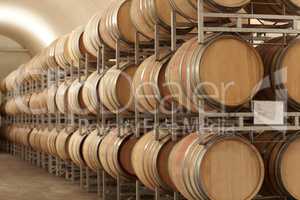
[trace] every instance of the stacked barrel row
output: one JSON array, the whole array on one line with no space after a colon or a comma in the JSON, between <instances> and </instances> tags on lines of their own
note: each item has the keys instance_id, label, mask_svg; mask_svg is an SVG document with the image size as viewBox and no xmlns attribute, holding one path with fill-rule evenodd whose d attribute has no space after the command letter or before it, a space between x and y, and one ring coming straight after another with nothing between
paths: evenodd
<instances>
[{"instance_id":1,"label":"stacked barrel row","mask_svg":"<svg viewBox=\"0 0 300 200\"><path fill-rule=\"evenodd\" d=\"M152 190L159 188L167 192L178 191L187 199L212 199L225 200L234 199L239 200L253 198L258 192L263 184L262 194L269 195L287 195L299 199L299 177L297 172L299 164L300 136L289 133L287 142L269 143L258 143L254 146L245 138L241 136L222 136L210 133L192 133L180 136L177 141L173 141L170 133L163 129L158 130L162 139L156 139L154 130L144 134L141 138L136 138L133 131L126 128L122 129L114 128L105 133L96 128L85 128L79 129L67 127L61 129L55 128L16 125L5 127L1 136L12 143L32 148L37 151L58 157L63 160L73 162L80 167L86 166L95 171L104 170L114 178L120 177L129 180L139 179L145 186ZM272 138L282 142L282 134L266 132L258 136L263 140ZM264 172L264 162L268 170ZM263 158L258 152L262 152ZM266 177L263 185L265 172Z\"/></svg>"},{"instance_id":2,"label":"stacked barrel row","mask_svg":"<svg viewBox=\"0 0 300 200\"><path fill-rule=\"evenodd\" d=\"M154 55L147 58L138 66L129 62L120 63L118 67L114 66L100 74L93 72L86 80L82 78L73 80L68 79L58 84L53 84L43 91L11 98L3 104L3 111L9 115L26 113L39 114L54 113L56 109L63 114L72 113L80 115L95 114L100 111L101 104L108 112L117 113L132 113L136 111L143 113L152 113L158 110L167 114L171 113L172 102L188 111L195 112L202 106L209 110L238 110L253 99L276 100L286 101L291 110L300 110L300 93L297 86L299 73L297 56L300 50L300 40L296 38L290 38L288 47L261 45L255 49L242 39L233 35L222 35L213 38L208 44L198 44L196 38L192 38L181 46L173 55L165 52L163 60L157 60ZM282 38L275 38L272 42L279 44Z\"/></svg>"}]
</instances>

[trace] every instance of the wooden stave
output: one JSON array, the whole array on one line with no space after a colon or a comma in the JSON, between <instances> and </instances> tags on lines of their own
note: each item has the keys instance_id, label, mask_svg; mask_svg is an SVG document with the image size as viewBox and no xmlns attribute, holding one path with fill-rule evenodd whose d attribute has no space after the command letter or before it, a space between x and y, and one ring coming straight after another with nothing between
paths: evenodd
<instances>
[{"instance_id":1,"label":"wooden stave","mask_svg":"<svg viewBox=\"0 0 300 200\"><path fill-rule=\"evenodd\" d=\"M177 189L182 193L185 198L190 199L212 199L212 197L209 197L203 187L199 170L195 171L195 167L191 167L188 170L183 163L194 164L198 162L196 168L201 167L199 165L205 154L198 154L202 151L206 152L216 141L229 140L235 140L243 143L247 145L256 156L257 161L260 166L258 167L260 171L260 179L255 188L251 188L252 191L250 195L244 198L248 200L255 196L258 192L263 182L264 171L263 168L263 161L258 152L249 142L244 139L240 137L234 136L220 136L212 134L205 134L201 135L194 133L187 136L177 144L173 149L170 156L169 161L169 171L174 184L175 184ZM194 179L189 180L190 177L194 177Z\"/></svg>"},{"instance_id":2,"label":"wooden stave","mask_svg":"<svg viewBox=\"0 0 300 200\"><path fill-rule=\"evenodd\" d=\"M120 176L125 179L127 180L134 179L136 175L130 173L123 168L122 164L119 159L119 153L120 149L123 144L127 139L131 139L135 140L136 139L132 136L134 135L131 131L126 129L124 130L120 130L123 136L119 137L118 136L118 130L117 128L113 128L107 135L105 135L100 145L98 153L100 160L104 170L111 176L116 179Z\"/></svg>"}]
</instances>

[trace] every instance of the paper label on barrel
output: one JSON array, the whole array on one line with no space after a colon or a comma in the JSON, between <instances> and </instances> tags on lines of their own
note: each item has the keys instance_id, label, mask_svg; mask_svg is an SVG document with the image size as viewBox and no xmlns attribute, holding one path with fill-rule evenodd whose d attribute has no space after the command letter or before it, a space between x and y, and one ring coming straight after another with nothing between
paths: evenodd
<instances>
[{"instance_id":1,"label":"paper label on barrel","mask_svg":"<svg viewBox=\"0 0 300 200\"><path fill-rule=\"evenodd\" d=\"M253 102L254 114L254 124L259 125L263 125L261 124L268 125L283 125L284 123L284 102L278 101L255 101Z\"/></svg>"}]
</instances>

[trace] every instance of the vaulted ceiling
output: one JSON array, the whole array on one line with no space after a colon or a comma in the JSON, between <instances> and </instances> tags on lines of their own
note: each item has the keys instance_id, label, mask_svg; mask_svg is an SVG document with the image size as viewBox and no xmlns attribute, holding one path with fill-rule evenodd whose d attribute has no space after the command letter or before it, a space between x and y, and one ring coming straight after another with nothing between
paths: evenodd
<instances>
[{"instance_id":1,"label":"vaulted ceiling","mask_svg":"<svg viewBox=\"0 0 300 200\"><path fill-rule=\"evenodd\" d=\"M23 62L28 58L33 55L46 46L59 36L69 32L78 26L86 23L94 13L103 11L108 5L111 0L29 0L0 0L0 35L0 47L1 45L0 53L0 78L6 75L6 71L11 71ZM6 61L1 61L2 60L8 60L7 53L12 57L17 57L23 55L25 59L10 59L10 65L8 66ZM9 47L8 42L11 45L16 45L19 47ZM8 68L12 70L7 70Z\"/></svg>"}]
</instances>

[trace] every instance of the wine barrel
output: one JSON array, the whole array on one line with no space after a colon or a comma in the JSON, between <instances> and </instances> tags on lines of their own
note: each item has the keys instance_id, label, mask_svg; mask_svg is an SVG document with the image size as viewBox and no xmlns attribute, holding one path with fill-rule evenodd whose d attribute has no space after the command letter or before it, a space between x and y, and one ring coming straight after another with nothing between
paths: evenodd
<instances>
[{"instance_id":1,"label":"wine barrel","mask_svg":"<svg viewBox=\"0 0 300 200\"><path fill-rule=\"evenodd\" d=\"M44 129L39 132L40 142L40 148L42 149L39 149L39 151L49 154L48 145L48 139L50 136L50 130L47 128Z\"/></svg>"},{"instance_id":2,"label":"wine barrel","mask_svg":"<svg viewBox=\"0 0 300 200\"><path fill-rule=\"evenodd\" d=\"M99 157L104 170L110 175L117 180L118 175L123 178L128 180L134 178L135 176L131 161L132 152L133 148L137 141L133 133L129 130L125 129L121 129L121 137L118 137L118 129L114 128L105 136L100 145L99 152Z\"/></svg>"},{"instance_id":3,"label":"wine barrel","mask_svg":"<svg viewBox=\"0 0 300 200\"><path fill-rule=\"evenodd\" d=\"M170 61L166 70L166 83L175 102L191 111L196 112L198 107L202 105L201 100L214 109L223 109L224 107L228 110L235 110L247 103L251 100L259 88L263 79L263 64L259 55L253 47L237 36L231 35L213 35L209 42L203 44L199 44L196 37L183 44L174 55Z\"/></svg>"},{"instance_id":4,"label":"wine barrel","mask_svg":"<svg viewBox=\"0 0 300 200\"><path fill-rule=\"evenodd\" d=\"M30 103L31 95L29 94L22 96L17 96L14 100L14 101L16 108L14 109L18 110L19 113L28 114L32 113L31 112L30 107Z\"/></svg>"},{"instance_id":5,"label":"wine barrel","mask_svg":"<svg viewBox=\"0 0 300 200\"><path fill-rule=\"evenodd\" d=\"M177 143L171 152L169 159L169 172L172 180L179 192L186 198L190 200L202 199L221 200L248 200L253 198L259 191L263 182L264 176L264 167L262 158L256 148L245 139L237 136L222 136L214 134L202 134L194 133L187 136Z\"/></svg>"},{"instance_id":6,"label":"wine barrel","mask_svg":"<svg viewBox=\"0 0 300 200\"><path fill-rule=\"evenodd\" d=\"M88 53L91 57L96 58L98 54L98 52L101 46L102 42L102 40L99 31L100 22L102 17L102 15L101 13L97 13L91 18L85 28L83 36L83 50Z\"/></svg>"},{"instance_id":7,"label":"wine barrel","mask_svg":"<svg viewBox=\"0 0 300 200\"><path fill-rule=\"evenodd\" d=\"M37 133L38 135L38 131L40 131L36 128L34 128L31 133L29 139L30 146L32 149L36 149L36 138L35 140Z\"/></svg>"},{"instance_id":8,"label":"wine barrel","mask_svg":"<svg viewBox=\"0 0 300 200\"><path fill-rule=\"evenodd\" d=\"M266 83L261 90L258 95L258 99L270 99L274 100L287 101L289 108L293 110L300 110L300 93L297 85L300 84L298 77L298 55L300 51L300 38L288 37L286 41L289 45L285 46L280 45L284 42L284 38L276 38L268 41L278 45L261 45L257 47L257 49L261 56L262 56L265 68L265 77Z\"/></svg>"},{"instance_id":9,"label":"wine barrel","mask_svg":"<svg viewBox=\"0 0 300 200\"><path fill-rule=\"evenodd\" d=\"M98 74L97 70L96 72L93 72L87 79L84 84L82 91L82 99L85 106L89 111L91 113L95 115L99 112L100 108L99 96L98 91L99 83L102 77L102 75Z\"/></svg>"},{"instance_id":10,"label":"wine barrel","mask_svg":"<svg viewBox=\"0 0 300 200\"><path fill-rule=\"evenodd\" d=\"M60 112L64 114L67 114L69 110L68 105L68 92L69 88L72 83L70 80L67 80L60 84L58 88L56 93L55 100L57 107Z\"/></svg>"},{"instance_id":11,"label":"wine barrel","mask_svg":"<svg viewBox=\"0 0 300 200\"><path fill-rule=\"evenodd\" d=\"M86 115L89 113L85 106L83 102L83 93L82 95L83 81L81 80L77 79L73 81L68 90L67 96L68 100L67 99L68 105L68 109L71 113L79 115Z\"/></svg>"},{"instance_id":12,"label":"wine barrel","mask_svg":"<svg viewBox=\"0 0 300 200\"><path fill-rule=\"evenodd\" d=\"M135 111L133 99L133 95L132 84L133 77L137 69L136 65L129 63L120 63L119 69L115 66L106 71L103 77L100 81L99 86L99 90L100 100L103 105L110 111L114 113L131 112Z\"/></svg>"},{"instance_id":13,"label":"wine barrel","mask_svg":"<svg viewBox=\"0 0 300 200\"><path fill-rule=\"evenodd\" d=\"M55 51L58 40L53 41L48 47L47 47L43 53L44 58L44 62L45 62L49 69L54 69L58 67L58 65L55 58Z\"/></svg>"},{"instance_id":14,"label":"wine barrel","mask_svg":"<svg viewBox=\"0 0 300 200\"><path fill-rule=\"evenodd\" d=\"M159 24L160 26L159 32L161 37L170 37L171 25L171 12L172 8L169 1L155 0L132 0L130 12L130 16L133 23L137 30L144 36L150 39L155 39L155 24ZM189 32L194 25L190 23L188 27L179 27L177 33L185 33ZM183 23L188 23L189 21L178 15L176 19L178 24Z\"/></svg>"},{"instance_id":15,"label":"wine barrel","mask_svg":"<svg viewBox=\"0 0 300 200\"><path fill-rule=\"evenodd\" d=\"M68 146L68 151L70 155L71 160L79 167L84 166L86 165L84 160L82 152L83 152L82 149L83 144L87 136L90 132L88 129L84 128L80 129L79 129L73 133L70 139Z\"/></svg>"},{"instance_id":16,"label":"wine barrel","mask_svg":"<svg viewBox=\"0 0 300 200\"><path fill-rule=\"evenodd\" d=\"M49 155L56 156L58 155L56 147L56 141L59 134L59 130L57 128L53 128L50 132L48 128L48 132L47 143L46 149L47 147L47 152Z\"/></svg>"},{"instance_id":17,"label":"wine barrel","mask_svg":"<svg viewBox=\"0 0 300 200\"><path fill-rule=\"evenodd\" d=\"M55 100L57 89L57 88L56 84L52 84L49 88L47 94L47 105L48 113L51 114L55 114L57 109L56 101Z\"/></svg>"},{"instance_id":18,"label":"wine barrel","mask_svg":"<svg viewBox=\"0 0 300 200\"><path fill-rule=\"evenodd\" d=\"M256 141L266 141L254 143L261 153L265 161L266 176L262 191L261 193L268 196L272 195L287 196L292 197L296 199L300 199L299 182L300 175L297 172L300 166L299 158L300 142L300 136L295 133L289 133L286 140L283 139L283 134L278 132L265 132L256 138Z\"/></svg>"},{"instance_id":19,"label":"wine barrel","mask_svg":"<svg viewBox=\"0 0 300 200\"><path fill-rule=\"evenodd\" d=\"M47 98L48 90L44 90L44 91L32 94L29 102L29 106L31 111L31 113L36 114L46 114L47 112Z\"/></svg>"},{"instance_id":20,"label":"wine barrel","mask_svg":"<svg viewBox=\"0 0 300 200\"><path fill-rule=\"evenodd\" d=\"M74 128L68 127L70 128L65 128L61 130L57 136L56 140L55 147L57 151L57 155L63 160L68 161L70 160L70 155L68 147L69 145L72 134L77 130Z\"/></svg>"},{"instance_id":21,"label":"wine barrel","mask_svg":"<svg viewBox=\"0 0 300 200\"><path fill-rule=\"evenodd\" d=\"M251 3L244 9L249 13L260 14L264 14L289 15L300 15L300 1L298 0L286 0L282 1L278 0L267 0L269 1L263 0L252 0ZM273 19L270 21L280 21L282 20Z\"/></svg>"},{"instance_id":22,"label":"wine barrel","mask_svg":"<svg viewBox=\"0 0 300 200\"><path fill-rule=\"evenodd\" d=\"M68 54L70 58L71 64L76 67L79 67L80 61L81 60L85 58L85 53L83 45L83 34L85 27L83 26L81 26L77 28L70 33L69 38L67 45L67 48Z\"/></svg>"},{"instance_id":23,"label":"wine barrel","mask_svg":"<svg viewBox=\"0 0 300 200\"><path fill-rule=\"evenodd\" d=\"M134 147L132 154L132 164L135 172L140 181L148 188L154 190L157 188L161 188L167 191L177 190L176 189L170 177L168 169L168 161L171 151L176 143L172 141L171 135L168 131L164 130L159 130L160 139L156 141L155 130L145 134L142 138L139 139L137 143Z\"/></svg>"},{"instance_id":24,"label":"wine barrel","mask_svg":"<svg viewBox=\"0 0 300 200\"><path fill-rule=\"evenodd\" d=\"M131 0L122 0L118 1L114 1L107 10L103 16L100 25L99 29L101 37L106 45L113 49L116 49L117 42L119 39L119 49L122 51L128 51L130 45L134 44L135 40L136 29L131 20L130 15ZM144 41L143 36L140 41Z\"/></svg>"},{"instance_id":25,"label":"wine barrel","mask_svg":"<svg viewBox=\"0 0 300 200\"><path fill-rule=\"evenodd\" d=\"M72 65L72 62L70 58L69 54L67 50L67 46L69 38L69 35L65 35L58 39L58 40L56 44L55 53L55 57L56 61L60 68L64 69L67 68Z\"/></svg>"},{"instance_id":26,"label":"wine barrel","mask_svg":"<svg viewBox=\"0 0 300 200\"><path fill-rule=\"evenodd\" d=\"M207 12L221 12L219 11L228 12L235 12L239 10L249 4L251 0L234 0L230 1L222 0L207 0L209 1L204 1L204 11ZM169 0L169 1L173 8L178 13L188 19L193 19L191 20L197 21L198 17L197 6L197 0L191 0L187 1L185 0Z\"/></svg>"},{"instance_id":27,"label":"wine barrel","mask_svg":"<svg viewBox=\"0 0 300 200\"><path fill-rule=\"evenodd\" d=\"M134 97L135 106L139 112L144 112L153 113L158 110L163 113L169 113L171 105L170 99L171 100L169 92L167 87L165 84L165 73L168 62L170 60L170 56L167 55L167 53L162 53L164 59L160 61L156 61L156 55L151 56L143 61L138 68L134 76L133 81L133 91L135 92Z\"/></svg>"},{"instance_id":28,"label":"wine barrel","mask_svg":"<svg viewBox=\"0 0 300 200\"><path fill-rule=\"evenodd\" d=\"M82 154L85 162L88 167L95 172L97 172L97 170L102 169L102 167L99 156L98 151L103 138L103 136L99 136L99 129L97 128L94 130L88 135L83 144L82 150Z\"/></svg>"}]
</instances>

